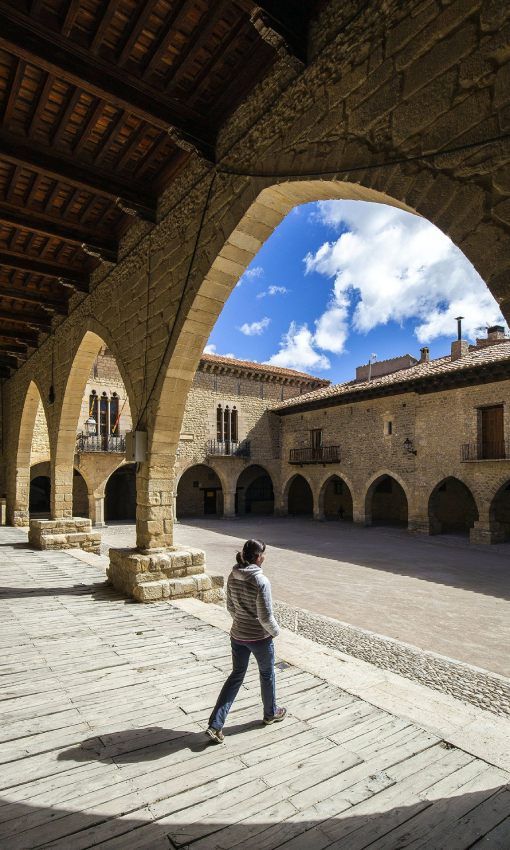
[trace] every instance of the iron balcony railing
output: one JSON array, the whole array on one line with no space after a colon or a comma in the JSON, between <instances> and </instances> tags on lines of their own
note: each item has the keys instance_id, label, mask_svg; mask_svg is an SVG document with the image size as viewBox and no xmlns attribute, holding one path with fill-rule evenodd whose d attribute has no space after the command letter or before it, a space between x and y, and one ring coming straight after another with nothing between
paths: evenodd
<instances>
[{"instance_id":1,"label":"iron balcony railing","mask_svg":"<svg viewBox=\"0 0 510 850\"><path fill-rule=\"evenodd\" d=\"M208 440L206 450L208 456L226 456L248 458L251 456L250 443L248 440L238 441L226 441Z\"/></svg>"},{"instance_id":2,"label":"iron balcony railing","mask_svg":"<svg viewBox=\"0 0 510 850\"><path fill-rule=\"evenodd\" d=\"M318 447L290 448L289 462L294 464L317 463L334 463L340 461L341 455L339 446L322 446Z\"/></svg>"},{"instance_id":3,"label":"iron balcony railing","mask_svg":"<svg viewBox=\"0 0 510 850\"><path fill-rule=\"evenodd\" d=\"M125 435L116 436L112 435L99 435L91 436L80 434L77 439L76 450L79 453L100 452L125 453Z\"/></svg>"},{"instance_id":4,"label":"iron balcony railing","mask_svg":"<svg viewBox=\"0 0 510 850\"><path fill-rule=\"evenodd\" d=\"M463 444L461 447L461 461L473 461L497 459L510 459L510 440L502 440L489 443L484 443L480 442Z\"/></svg>"}]
</instances>

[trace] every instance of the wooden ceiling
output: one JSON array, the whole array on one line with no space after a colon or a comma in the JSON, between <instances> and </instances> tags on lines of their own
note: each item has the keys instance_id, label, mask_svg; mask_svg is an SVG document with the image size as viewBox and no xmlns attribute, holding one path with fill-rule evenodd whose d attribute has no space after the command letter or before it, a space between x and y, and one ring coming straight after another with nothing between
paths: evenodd
<instances>
[{"instance_id":1,"label":"wooden ceiling","mask_svg":"<svg viewBox=\"0 0 510 850\"><path fill-rule=\"evenodd\" d=\"M90 272L102 261L116 262L118 240L136 216L155 222L158 197L192 153L215 162L215 140L222 123L282 53L296 66L306 63L306 34L310 16L319 3L302 0L209 0L0 0L0 377L8 377L38 343L40 334L50 332L53 315L67 315L69 297L74 291L88 292Z\"/></svg>"}]
</instances>

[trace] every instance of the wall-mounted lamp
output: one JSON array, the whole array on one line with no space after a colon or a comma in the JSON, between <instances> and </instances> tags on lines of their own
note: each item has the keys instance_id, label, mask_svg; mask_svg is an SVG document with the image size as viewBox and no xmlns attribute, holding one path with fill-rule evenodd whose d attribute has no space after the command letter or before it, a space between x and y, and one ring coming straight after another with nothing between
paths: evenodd
<instances>
[{"instance_id":1,"label":"wall-mounted lamp","mask_svg":"<svg viewBox=\"0 0 510 850\"><path fill-rule=\"evenodd\" d=\"M407 437L403 443L403 447L406 453L410 454L417 455L417 451L414 447L413 442L408 438Z\"/></svg>"},{"instance_id":2,"label":"wall-mounted lamp","mask_svg":"<svg viewBox=\"0 0 510 850\"><path fill-rule=\"evenodd\" d=\"M95 436L97 429L97 424L95 419L91 415L85 422L85 432L87 436Z\"/></svg>"}]
</instances>

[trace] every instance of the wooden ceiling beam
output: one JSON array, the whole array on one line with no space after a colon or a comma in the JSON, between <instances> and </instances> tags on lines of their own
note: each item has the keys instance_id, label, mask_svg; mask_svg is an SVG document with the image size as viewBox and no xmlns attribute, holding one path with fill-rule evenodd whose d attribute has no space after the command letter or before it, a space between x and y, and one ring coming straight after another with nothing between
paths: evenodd
<instances>
[{"instance_id":1,"label":"wooden ceiling beam","mask_svg":"<svg viewBox=\"0 0 510 850\"><path fill-rule=\"evenodd\" d=\"M0 351L7 353L12 353L17 354L21 356L26 356L28 352L28 345L11 341L3 342L0 338Z\"/></svg>"},{"instance_id":2,"label":"wooden ceiling beam","mask_svg":"<svg viewBox=\"0 0 510 850\"><path fill-rule=\"evenodd\" d=\"M36 328L43 332L48 332L51 328L51 317L47 314L39 314L23 311L6 310L0 308L0 319L14 323L22 323L25 327L16 337L22 339L23 333L27 326Z\"/></svg>"},{"instance_id":3,"label":"wooden ceiling beam","mask_svg":"<svg viewBox=\"0 0 510 850\"><path fill-rule=\"evenodd\" d=\"M6 367L10 369L18 369L18 362L17 357L11 357L6 354L0 353L0 367Z\"/></svg>"},{"instance_id":4,"label":"wooden ceiling beam","mask_svg":"<svg viewBox=\"0 0 510 850\"><path fill-rule=\"evenodd\" d=\"M183 103L172 105L167 97L158 97L152 86L96 55L92 57L87 51L23 13L4 0L0 0L0 46L24 61L33 64L51 74L167 132L177 146L193 151L210 161L214 160L214 135L201 125L199 118Z\"/></svg>"},{"instance_id":5,"label":"wooden ceiling beam","mask_svg":"<svg viewBox=\"0 0 510 850\"><path fill-rule=\"evenodd\" d=\"M13 287L6 288L0 284L0 298L7 298L26 303L37 305L44 309L63 315L68 315L68 307L66 301L63 301L41 292L34 292Z\"/></svg>"},{"instance_id":6,"label":"wooden ceiling beam","mask_svg":"<svg viewBox=\"0 0 510 850\"><path fill-rule=\"evenodd\" d=\"M21 331L12 329L0 328L0 340L12 340L21 344L32 347L37 346L38 336L36 332L25 330Z\"/></svg>"},{"instance_id":7,"label":"wooden ceiling beam","mask_svg":"<svg viewBox=\"0 0 510 850\"><path fill-rule=\"evenodd\" d=\"M58 279L71 284L77 287L82 291L88 292L89 273L87 272L56 264L33 257L28 257L21 252L11 251L0 251L0 266L15 269L29 273L37 274Z\"/></svg>"},{"instance_id":8,"label":"wooden ceiling beam","mask_svg":"<svg viewBox=\"0 0 510 850\"><path fill-rule=\"evenodd\" d=\"M198 51L206 44L218 21L228 5L231 5L231 0L218 0L211 10L210 8L205 16L205 19L199 26L197 34L191 37L187 45L177 57L170 69L170 75L166 87L167 90L177 84L182 74L186 69L186 63L190 56Z\"/></svg>"},{"instance_id":9,"label":"wooden ceiling beam","mask_svg":"<svg viewBox=\"0 0 510 850\"><path fill-rule=\"evenodd\" d=\"M82 190L114 200L119 199L125 206L132 207L142 216L150 220L155 220L157 205L156 199L147 193L143 187L126 180L119 179L109 171L77 162L75 158L58 154L40 145L17 136L11 135L0 128L0 158L18 167L23 167L41 172L50 178Z\"/></svg>"},{"instance_id":10,"label":"wooden ceiling beam","mask_svg":"<svg viewBox=\"0 0 510 850\"><path fill-rule=\"evenodd\" d=\"M55 218L20 207L0 202L0 224L5 224L11 227L22 228L46 236L76 245L84 249L86 253L92 253L111 263L117 263L117 246L115 242L108 240L86 227L70 224L68 220Z\"/></svg>"}]
</instances>

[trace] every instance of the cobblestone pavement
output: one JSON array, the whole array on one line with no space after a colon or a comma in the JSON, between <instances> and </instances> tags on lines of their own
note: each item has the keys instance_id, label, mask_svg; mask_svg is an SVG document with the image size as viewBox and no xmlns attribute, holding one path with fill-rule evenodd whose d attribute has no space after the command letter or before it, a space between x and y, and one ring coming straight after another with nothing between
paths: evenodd
<instances>
[{"instance_id":1,"label":"cobblestone pavement","mask_svg":"<svg viewBox=\"0 0 510 850\"><path fill-rule=\"evenodd\" d=\"M101 848L105 850L158 850L164 848L263 850L350 850L412 848L454 850L507 848L510 844L510 772L430 731L396 713L389 712L294 664L282 664L277 672L279 699L290 711L284 723L265 728L261 723L257 675L252 666L225 729L227 742L222 748L207 743L204 734L209 711L230 663L227 636L219 629L180 607L165 603L139 606L106 587L99 570L65 552L36 552L27 548L23 531L2 528L0 573L2 616L0 623L0 846L5 850Z\"/></svg>"},{"instance_id":2,"label":"cobblestone pavement","mask_svg":"<svg viewBox=\"0 0 510 850\"><path fill-rule=\"evenodd\" d=\"M269 547L264 568L271 580L276 600L368 630L505 676L510 677L510 544L491 547L471 546L464 538L415 536L396 528L360 528L351 524L321 523L300 519L253 518L229 520L193 520L176 525L176 542L205 549L208 570L228 575L237 550L245 538L256 537L265 540ZM134 546L134 527L118 525L103 529L103 546Z\"/></svg>"}]
</instances>

